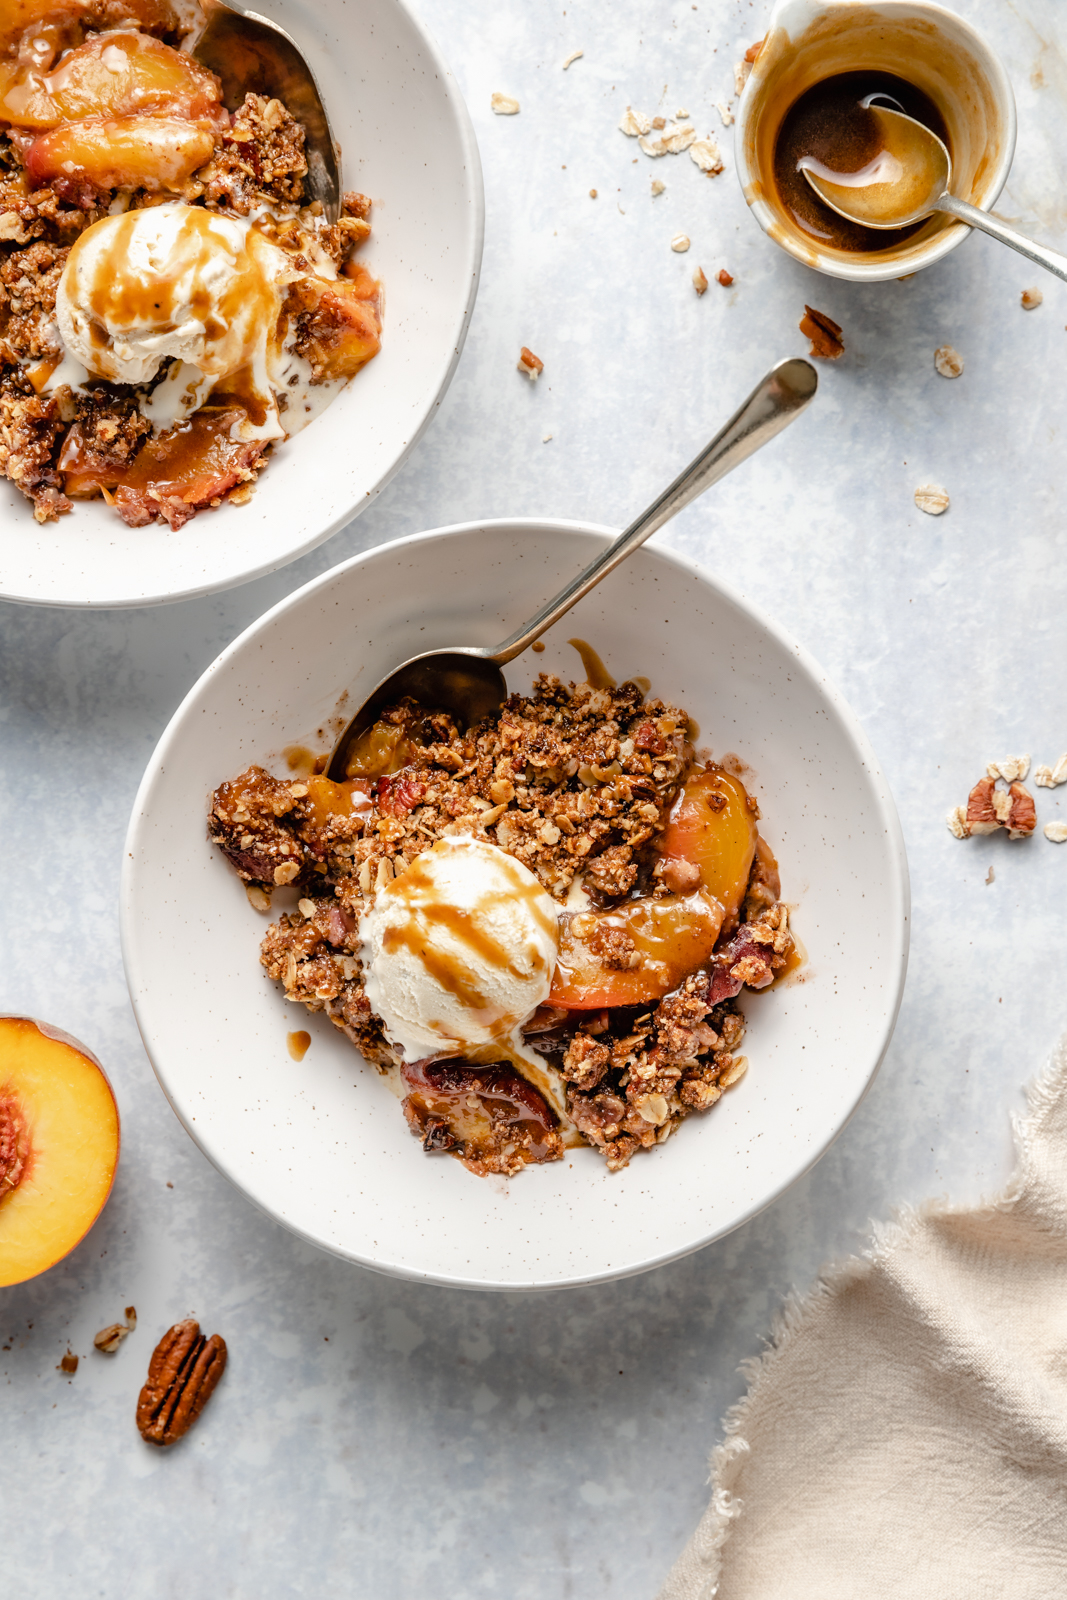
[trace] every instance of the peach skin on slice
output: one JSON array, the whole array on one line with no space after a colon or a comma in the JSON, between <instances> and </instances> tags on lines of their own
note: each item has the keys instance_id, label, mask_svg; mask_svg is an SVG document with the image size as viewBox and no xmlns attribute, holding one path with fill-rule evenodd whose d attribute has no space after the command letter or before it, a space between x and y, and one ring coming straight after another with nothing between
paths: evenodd
<instances>
[{"instance_id":1,"label":"peach skin on slice","mask_svg":"<svg viewBox=\"0 0 1067 1600\"><path fill-rule=\"evenodd\" d=\"M193 175L212 155L215 142L210 130L183 119L158 116L137 116L113 119L95 118L61 125L36 138L26 154L25 169L32 189L50 185L65 198L84 187L92 191L141 188L155 192L181 193Z\"/></svg>"},{"instance_id":2,"label":"peach skin on slice","mask_svg":"<svg viewBox=\"0 0 1067 1600\"><path fill-rule=\"evenodd\" d=\"M70 1036L28 1018L0 1016L0 1286L10 1286L37 1276L68 1255L92 1227L111 1191L119 1153L120 1132L118 1110L108 1079L96 1058Z\"/></svg>"},{"instance_id":3,"label":"peach skin on slice","mask_svg":"<svg viewBox=\"0 0 1067 1600\"><path fill-rule=\"evenodd\" d=\"M70 52L49 75L13 60L0 63L0 118L19 128L43 130L91 118L160 114L219 124L227 117L221 102L218 80L190 57L150 37L130 30L99 34Z\"/></svg>"},{"instance_id":4,"label":"peach skin on slice","mask_svg":"<svg viewBox=\"0 0 1067 1600\"><path fill-rule=\"evenodd\" d=\"M688 974L710 962L723 921L723 906L703 888L689 895L631 900L608 912L582 912L562 923L558 960L547 1004L571 1009L582 1010L649 1004L676 988Z\"/></svg>"},{"instance_id":5,"label":"peach skin on slice","mask_svg":"<svg viewBox=\"0 0 1067 1600\"><path fill-rule=\"evenodd\" d=\"M725 908L725 931L729 932L737 922L756 851L757 839L757 815L740 780L719 767L693 770L671 811L667 826L657 848L664 861L682 860L699 868L701 885Z\"/></svg>"}]
</instances>

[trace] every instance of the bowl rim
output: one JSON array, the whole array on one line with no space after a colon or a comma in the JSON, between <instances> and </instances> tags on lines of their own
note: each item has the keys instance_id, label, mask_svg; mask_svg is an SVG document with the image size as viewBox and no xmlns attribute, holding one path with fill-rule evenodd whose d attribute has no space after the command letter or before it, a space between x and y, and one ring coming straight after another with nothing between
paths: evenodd
<instances>
[{"instance_id":1,"label":"bowl rim","mask_svg":"<svg viewBox=\"0 0 1067 1600\"><path fill-rule=\"evenodd\" d=\"M139 975L139 940L134 911L135 887L144 831L148 828L154 791L167 775L171 747L212 678L268 634L278 618L301 607L339 579L380 554L477 532L534 534L540 530L591 535L604 540L616 538L619 530L584 520L541 517L479 519L433 528L374 546L325 571L283 598L245 628L196 679L170 718L150 758L135 795L123 849L119 894L121 951L132 1010L157 1082L182 1126L212 1165L243 1197L292 1234L329 1254L390 1277L451 1288L521 1293L553 1291L621 1280L686 1257L736 1230L771 1205L817 1164L848 1125L873 1083L892 1039L903 996L909 956L911 908L910 877L903 833L890 787L869 739L849 705L805 647L734 588L687 555L652 542L645 548L709 587L726 603L772 636L816 686L841 727L858 762L867 771L889 854L895 942L885 967L895 988L882 1029L873 1044L870 1066L863 1083L821 1146L790 1168L778 1185L725 1226L678 1248L665 1249L621 1268L530 1282L502 1281L431 1272L330 1244L285 1217L265 1199L248 1192L227 1170L225 1165L174 1101L156 1051L143 1000L146 987Z\"/></svg>"},{"instance_id":2,"label":"bowl rim","mask_svg":"<svg viewBox=\"0 0 1067 1600\"><path fill-rule=\"evenodd\" d=\"M451 384L467 338L479 286L485 239L485 187L475 128L460 85L431 33L407 0L390 0L415 32L436 73L449 90L447 98L463 154L464 169L469 173L470 204L465 212L465 227L461 239L470 271L466 301L453 327L450 353L432 393L428 393L405 445L382 475L353 505L333 518L327 526L279 558L276 554L243 570L240 575L211 579L179 589L110 598L64 598L0 589L0 600L23 605L87 611L145 608L199 598L234 589L279 570L315 550L352 521L377 499L420 443Z\"/></svg>"},{"instance_id":3,"label":"bowl rim","mask_svg":"<svg viewBox=\"0 0 1067 1600\"><path fill-rule=\"evenodd\" d=\"M804 266L823 275L860 283L900 279L902 264L909 276L938 262L976 230L956 219L931 240L920 258L912 261L868 263L828 257L814 265L791 235L779 232L777 217L766 199L751 194L751 185L758 175L747 159L745 133L748 127L751 98L743 92L739 103L734 134L735 169L748 208L768 237ZM971 39L977 58L986 70L1005 119L1005 138L999 160L978 206L982 211L991 212L1008 180L1017 144L1017 108L1011 81L1002 61L983 33L966 17L932 0L865 0L864 9L875 12L916 12L942 18ZM768 22L768 33L776 26L781 13L796 4L796 0L777 0ZM813 10L827 10L834 6L854 4L856 0L818 0Z\"/></svg>"}]
</instances>

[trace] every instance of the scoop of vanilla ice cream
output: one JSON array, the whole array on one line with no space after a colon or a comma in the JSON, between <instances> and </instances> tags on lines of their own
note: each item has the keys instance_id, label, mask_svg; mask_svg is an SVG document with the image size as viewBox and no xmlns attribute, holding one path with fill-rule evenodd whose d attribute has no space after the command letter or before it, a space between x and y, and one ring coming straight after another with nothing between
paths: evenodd
<instances>
[{"instance_id":1,"label":"scoop of vanilla ice cream","mask_svg":"<svg viewBox=\"0 0 1067 1600\"><path fill-rule=\"evenodd\" d=\"M64 347L93 374L117 383L142 385L154 377L165 357L177 357L178 364L159 387L156 409L144 408L157 426L168 426L203 403L209 391L230 375L246 372L246 387L276 416L270 378L284 282L293 278L285 255L246 219L226 217L183 203L169 203L102 218L82 233L72 248L57 288L56 319Z\"/></svg>"},{"instance_id":2,"label":"scoop of vanilla ice cream","mask_svg":"<svg viewBox=\"0 0 1067 1600\"><path fill-rule=\"evenodd\" d=\"M360 934L366 993L372 1009L382 1019L387 1037L409 1063L434 1054L479 1052L506 1041L516 1044L521 1026L548 996L558 952L558 921L554 903L532 872L495 845L465 837L441 839L378 893L373 906L362 918Z\"/></svg>"}]
</instances>

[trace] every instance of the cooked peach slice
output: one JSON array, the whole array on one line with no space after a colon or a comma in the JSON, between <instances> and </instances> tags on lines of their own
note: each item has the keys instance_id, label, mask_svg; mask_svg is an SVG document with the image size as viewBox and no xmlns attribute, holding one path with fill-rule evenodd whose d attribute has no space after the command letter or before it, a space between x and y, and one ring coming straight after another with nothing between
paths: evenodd
<instances>
[{"instance_id":1,"label":"cooked peach slice","mask_svg":"<svg viewBox=\"0 0 1067 1600\"><path fill-rule=\"evenodd\" d=\"M304 780L308 791L309 818L312 828L318 830L325 827L331 814L344 817L360 812L368 806L370 793L374 786L370 781L363 779L352 779L338 783L320 775L314 775Z\"/></svg>"},{"instance_id":2,"label":"cooked peach slice","mask_svg":"<svg viewBox=\"0 0 1067 1600\"><path fill-rule=\"evenodd\" d=\"M86 187L91 191L143 188L152 191L182 192L192 176L212 155L215 141L210 130L183 119L148 116L107 119L91 119L62 125L36 138L27 153L24 166L33 189L52 185L59 192Z\"/></svg>"},{"instance_id":3,"label":"cooked peach slice","mask_svg":"<svg viewBox=\"0 0 1067 1600\"><path fill-rule=\"evenodd\" d=\"M66 438L58 465L71 496L90 496L101 490L114 491L114 502L122 518L132 527L146 526L158 515L179 529L198 509L220 500L228 491L251 477L250 467L265 448L261 441L246 442L230 437L233 430L248 418L245 409L236 407L204 407L185 422L146 443L131 462L121 466L94 450L75 423Z\"/></svg>"},{"instance_id":4,"label":"cooked peach slice","mask_svg":"<svg viewBox=\"0 0 1067 1600\"><path fill-rule=\"evenodd\" d=\"M119 1154L119 1116L111 1088L99 1062L71 1037L30 1019L0 1016L0 1287L34 1278L65 1257L90 1230L110 1194Z\"/></svg>"},{"instance_id":5,"label":"cooked peach slice","mask_svg":"<svg viewBox=\"0 0 1067 1600\"><path fill-rule=\"evenodd\" d=\"M62 123L94 118L160 114L218 124L224 117L218 80L188 56L151 37L134 31L118 31L94 36L64 57L54 71L46 75L29 66L12 61L0 63L0 118L20 128L48 130Z\"/></svg>"},{"instance_id":6,"label":"cooked peach slice","mask_svg":"<svg viewBox=\"0 0 1067 1600\"><path fill-rule=\"evenodd\" d=\"M701 885L724 906L727 932L736 924L757 848L756 815L742 782L721 768L694 769L672 809L666 829L658 847L666 867L674 860L690 863L699 869Z\"/></svg>"},{"instance_id":7,"label":"cooked peach slice","mask_svg":"<svg viewBox=\"0 0 1067 1600\"><path fill-rule=\"evenodd\" d=\"M176 34L180 28L180 20L170 0L67 0L3 0L3 20L0 24L0 49L6 48L30 29L34 35L50 27L80 28L82 24L98 30L133 24L153 34Z\"/></svg>"},{"instance_id":8,"label":"cooked peach slice","mask_svg":"<svg viewBox=\"0 0 1067 1600\"><path fill-rule=\"evenodd\" d=\"M611 911L578 913L562 925L558 961L548 999L548 1005L581 1010L647 1004L668 994L690 973L710 961L723 921L723 906L703 887L691 895L627 901Z\"/></svg>"},{"instance_id":9,"label":"cooked peach slice","mask_svg":"<svg viewBox=\"0 0 1067 1600\"><path fill-rule=\"evenodd\" d=\"M292 286L287 311L296 316L299 334L296 348L310 361L315 382L350 378L379 352L381 327L378 311L379 284L367 273L356 277L331 280L309 277Z\"/></svg>"}]
</instances>

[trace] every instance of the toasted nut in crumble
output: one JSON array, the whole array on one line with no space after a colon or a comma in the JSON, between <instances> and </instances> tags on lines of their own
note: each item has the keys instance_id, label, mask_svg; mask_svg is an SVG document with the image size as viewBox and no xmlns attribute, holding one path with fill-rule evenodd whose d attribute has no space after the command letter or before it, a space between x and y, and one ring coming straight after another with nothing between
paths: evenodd
<instances>
[{"instance_id":1,"label":"toasted nut in crumble","mask_svg":"<svg viewBox=\"0 0 1067 1600\"><path fill-rule=\"evenodd\" d=\"M1043 302L1043 291L1037 286L1023 290L1021 296L1021 306L1028 311L1038 308Z\"/></svg>"},{"instance_id":2,"label":"toasted nut in crumble","mask_svg":"<svg viewBox=\"0 0 1067 1600\"><path fill-rule=\"evenodd\" d=\"M845 350L841 327L827 315L805 304L805 314L799 322L800 331L811 341L810 354L818 359L838 360Z\"/></svg>"},{"instance_id":3,"label":"toasted nut in crumble","mask_svg":"<svg viewBox=\"0 0 1067 1600\"><path fill-rule=\"evenodd\" d=\"M1000 778L1009 783L1025 779L1029 771L1031 759L1029 753L1018 756L1005 758L998 762L988 762L986 769L987 776L994 778Z\"/></svg>"},{"instance_id":4,"label":"toasted nut in crumble","mask_svg":"<svg viewBox=\"0 0 1067 1600\"><path fill-rule=\"evenodd\" d=\"M917 508L930 516L938 516L942 514L949 508L950 498L947 492L943 487L932 484L922 484L914 491L914 500Z\"/></svg>"},{"instance_id":5,"label":"toasted nut in crumble","mask_svg":"<svg viewBox=\"0 0 1067 1600\"><path fill-rule=\"evenodd\" d=\"M498 115L514 115L520 112L520 102L513 97L499 92L494 92L491 97L491 110Z\"/></svg>"},{"instance_id":6,"label":"toasted nut in crumble","mask_svg":"<svg viewBox=\"0 0 1067 1600\"><path fill-rule=\"evenodd\" d=\"M952 379L959 377L964 369L964 363L962 358L952 345L944 345L935 350L934 357L935 370L944 377Z\"/></svg>"},{"instance_id":7,"label":"toasted nut in crumble","mask_svg":"<svg viewBox=\"0 0 1067 1600\"><path fill-rule=\"evenodd\" d=\"M693 286L698 296L702 296L706 293L708 286L708 280L702 268L699 265L693 273Z\"/></svg>"},{"instance_id":8,"label":"toasted nut in crumble","mask_svg":"<svg viewBox=\"0 0 1067 1600\"><path fill-rule=\"evenodd\" d=\"M538 357L527 347L523 346L520 351L520 355L517 365L519 371L523 373L532 381L536 381L545 367L543 361Z\"/></svg>"},{"instance_id":9,"label":"toasted nut in crumble","mask_svg":"<svg viewBox=\"0 0 1067 1600\"><path fill-rule=\"evenodd\" d=\"M689 250L690 246L690 239L685 233L680 233L671 238L671 250L678 253L683 253Z\"/></svg>"},{"instance_id":10,"label":"toasted nut in crumble","mask_svg":"<svg viewBox=\"0 0 1067 1600\"><path fill-rule=\"evenodd\" d=\"M1067 781L1067 753L1064 753L1051 768L1046 765L1040 765L1035 768L1034 780L1037 785L1043 787L1056 787Z\"/></svg>"},{"instance_id":11,"label":"toasted nut in crumble","mask_svg":"<svg viewBox=\"0 0 1067 1600\"><path fill-rule=\"evenodd\" d=\"M1051 821L1045 825L1043 831L1046 838L1052 842L1059 843L1067 841L1067 822L1059 821Z\"/></svg>"},{"instance_id":12,"label":"toasted nut in crumble","mask_svg":"<svg viewBox=\"0 0 1067 1600\"><path fill-rule=\"evenodd\" d=\"M94 1336L94 1346L103 1353L112 1354L116 1352L122 1342L128 1335L131 1330L127 1325L115 1323L101 1330Z\"/></svg>"}]
</instances>

